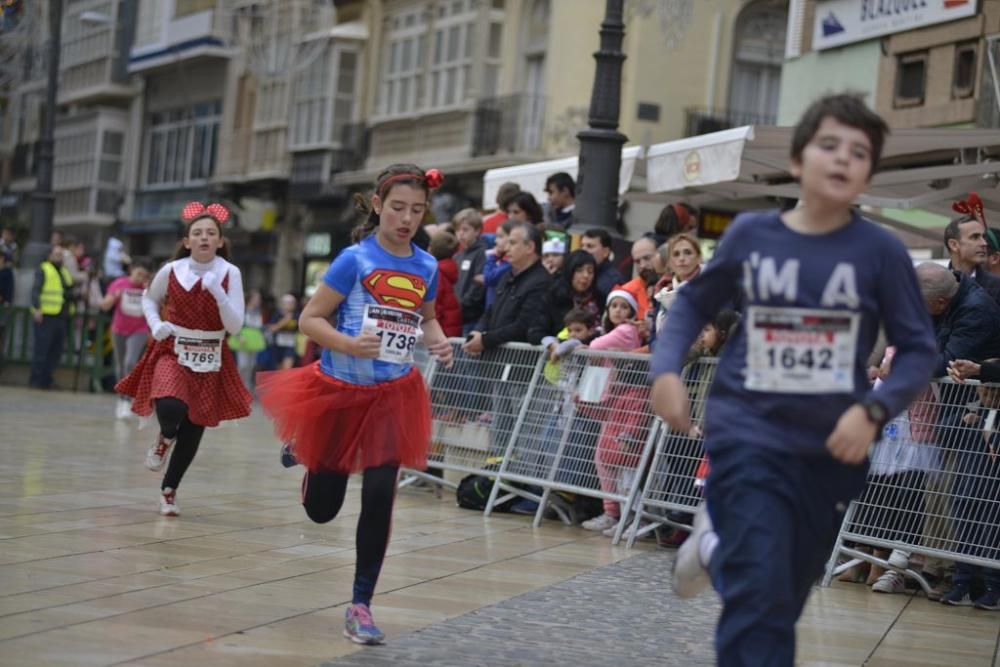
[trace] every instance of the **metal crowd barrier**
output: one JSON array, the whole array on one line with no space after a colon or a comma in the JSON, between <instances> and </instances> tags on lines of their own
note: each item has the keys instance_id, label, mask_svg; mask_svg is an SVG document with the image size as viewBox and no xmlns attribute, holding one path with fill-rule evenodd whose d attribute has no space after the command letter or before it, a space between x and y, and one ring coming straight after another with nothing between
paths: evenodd
<instances>
[{"instance_id":1,"label":"metal crowd barrier","mask_svg":"<svg viewBox=\"0 0 1000 667\"><path fill-rule=\"evenodd\" d=\"M648 355L580 350L556 364L551 364L546 351L538 346L510 344L479 356L466 356L460 350L462 339L451 340L457 354L452 369L443 368L432 359L417 359L430 389L434 424L428 471L406 471L402 486L421 479L453 487L467 474L483 474L496 480L486 506L486 514L512 499L525 498L540 503L533 520L537 526L548 508L569 524L568 514L552 497L554 491L580 495L619 505L622 517L613 540L619 541L637 509L652 454L664 429L649 409Z\"/></svg>"},{"instance_id":2,"label":"metal crowd barrier","mask_svg":"<svg viewBox=\"0 0 1000 667\"><path fill-rule=\"evenodd\" d=\"M461 354L461 339L452 339L457 358L449 370L424 354L417 361L430 388L434 425L429 471L406 471L403 486L421 478L454 488L468 473L489 476L495 481L484 512L488 515L510 499L525 498L540 503L533 520L536 527L548 509L570 522L553 493L578 494L618 505L622 516L614 535L615 542L626 536L628 545L659 526L686 527L684 521L702 501L702 481L708 468L701 436L674 432L652 415L649 404L648 355L578 350L554 367L541 347L513 343L478 357ZM848 509L822 583L828 585L832 577L862 559L904 572L926 589L930 587L918 572L856 550L861 545L1000 569L1000 385L959 384L939 379L901 416L889 423L872 452L868 488ZM715 359L703 359L686 367L684 377L691 398L693 423L702 426L706 401L717 365Z\"/></svg>"},{"instance_id":3,"label":"metal crowd barrier","mask_svg":"<svg viewBox=\"0 0 1000 667\"><path fill-rule=\"evenodd\" d=\"M909 409L885 427L883 439L873 448L867 488L862 496L851 505L845 517L823 581L827 586L833 577L863 559L914 578L926 592L930 586L918 571L857 550L859 545L899 551L908 559L911 554L1000 570L1000 418L1000 385L972 383L963 385L946 380L935 381ZM840 556L848 556L851 560L838 565Z\"/></svg>"}]
</instances>

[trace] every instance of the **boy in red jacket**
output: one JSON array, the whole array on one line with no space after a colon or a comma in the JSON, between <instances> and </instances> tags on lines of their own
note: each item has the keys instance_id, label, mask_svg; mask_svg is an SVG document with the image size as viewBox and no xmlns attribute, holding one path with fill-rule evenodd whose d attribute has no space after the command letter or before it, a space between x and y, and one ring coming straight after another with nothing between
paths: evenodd
<instances>
[{"instance_id":1,"label":"boy in red jacket","mask_svg":"<svg viewBox=\"0 0 1000 667\"><path fill-rule=\"evenodd\" d=\"M446 336L451 337L460 337L462 333L462 317L461 308L454 291L454 285L459 276L458 266L452 258L458 247L457 237L449 230L441 230L432 235L428 250L438 261L439 277L438 294L435 306L436 316Z\"/></svg>"}]
</instances>

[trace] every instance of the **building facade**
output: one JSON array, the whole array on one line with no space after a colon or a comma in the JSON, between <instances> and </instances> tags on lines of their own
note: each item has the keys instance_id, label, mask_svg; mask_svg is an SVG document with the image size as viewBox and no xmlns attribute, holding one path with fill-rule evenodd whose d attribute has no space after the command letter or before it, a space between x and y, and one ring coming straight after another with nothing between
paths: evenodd
<instances>
[{"instance_id":1,"label":"building facade","mask_svg":"<svg viewBox=\"0 0 1000 667\"><path fill-rule=\"evenodd\" d=\"M177 238L177 211L189 200L223 201L236 213L236 226L226 231L250 285L274 292L303 291L346 240L356 218L351 197L366 191L381 168L396 161L443 169L447 181L434 206L439 219L482 199L482 175L489 168L575 155L579 152L577 133L586 128L604 5L603 0L66 0L56 131L56 224L102 244L112 231L123 234L133 255L163 259L171 253ZM789 8L788 0L707 0L691 3L627 0L620 128L632 145L645 145L748 123L772 123L778 115ZM34 186L34 154L44 97L43 66L8 91L0 108L0 208L6 203L21 226L28 226L26 198Z\"/></svg>"}]
</instances>

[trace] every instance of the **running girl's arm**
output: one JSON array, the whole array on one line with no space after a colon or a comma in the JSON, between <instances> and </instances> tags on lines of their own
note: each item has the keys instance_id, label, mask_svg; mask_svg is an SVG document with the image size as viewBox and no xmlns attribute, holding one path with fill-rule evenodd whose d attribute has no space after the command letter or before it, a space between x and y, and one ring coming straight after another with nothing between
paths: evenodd
<instances>
[{"instance_id":1,"label":"running girl's arm","mask_svg":"<svg viewBox=\"0 0 1000 667\"><path fill-rule=\"evenodd\" d=\"M431 353L435 355L446 367L451 367L453 352L451 345L444 333L442 328L436 317L434 299L423 303L421 307L423 339L425 345Z\"/></svg>"},{"instance_id":2,"label":"running girl's arm","mask_svg":"<svg viewBox=\"0 0 1000 667\"><path fill-rule=\"evenodd\" d=\"M362 333L355 338L337 331L331 323L330 318L344 300L345 296L322 282L303 310L299 320L299 330L322 347L341 353L363 358L377 358L381 341L377 335Z\"/></svg>"},{"instance_id":3,"label":"running girl's arm","mask_svg":"<svg viewBox=\"0 0 1000 667\"><path fill-rule=\"evenodd\" d=\"M163 322L160 317L160 308L166 296L170 273L173 268L173 263L168 261L156 274L143 294L142 301L143 312L150 331L157 340L162 340L165 327Z\"/></svg>"},{"instance_id":4,"label":"running girl's arm","mask_svg":"<svg viewBox=\"0 0 1000 667\"><path fill-rule=\"evenodd\" d=\"M238 334L243 325L245 304L241 272L235 265L228 265L228 291L222 287L221 281L216 278L214 274L206 274L202 280L203 287L209 291L216 300L224 328L232 335Z\"/></svg>"}]
</instances>

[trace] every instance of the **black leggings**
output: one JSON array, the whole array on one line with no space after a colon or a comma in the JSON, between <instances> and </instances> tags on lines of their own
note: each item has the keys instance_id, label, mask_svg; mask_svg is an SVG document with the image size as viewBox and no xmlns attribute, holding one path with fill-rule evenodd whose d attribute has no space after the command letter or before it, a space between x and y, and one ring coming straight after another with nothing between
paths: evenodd
<instances>
[{"instance_id":1,"label":"black leggings","mask_svg":"<svg viewBox=\"0 0 1000 667\"><path fill-rule=\"evenodd\" d=\"M398 466L386 465L379 467L366 469L363 474L361 513L358 520L356 536L356 568L352 604L370 604L380 572L389 540L391 528L391 517L397 482ZM309 518L316 523L326 523L336 517L343 504L348 480L348 475L320 472L307 472L303 484L303 505Z\"/></svg>"},{"instance_id":2,"label":"black leggings","mask_svg":"<svg viewBox=\"0 0 1000 667\"><path fill-rule=\"evenodd\" d=\"M156 413L162 435L167 438L177 438L160 489L170 488L176 490L183 476L196 455L205 427L192 423L188 418L188 406L181 400L171 397L155 399Z\"/></svg>"}]
</instances>

